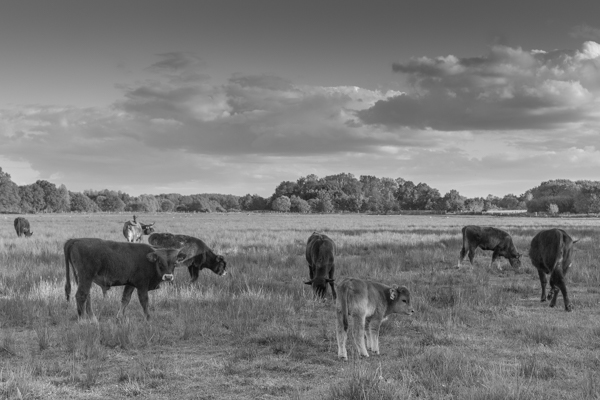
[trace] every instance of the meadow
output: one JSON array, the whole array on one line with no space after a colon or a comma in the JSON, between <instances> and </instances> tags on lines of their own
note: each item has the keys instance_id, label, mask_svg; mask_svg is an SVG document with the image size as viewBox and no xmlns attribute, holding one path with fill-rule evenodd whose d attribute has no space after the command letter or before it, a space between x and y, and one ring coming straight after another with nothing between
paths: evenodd
<instances>
[{"instance_id":1,"label":"meadow","mask_svg":"<svg viewBox=\"0 0 600 400\"><path fill-rule=\"evenodd\" d=\"M116 320L122 288L112 288L104 298L98 286L92 288L93 307L100 323L78 322L74 299L67 303L64 292L65 270L62 245L70 237L97 237L125 242L121 229L130 214L40 214L28 216L34 235L30 238L17 238L13 228L14 215L0 215L0 399L103 399L108 398L185 399L600 399L600 223L598 219L471 216L434 216L308 215L231 213L227 214L140 214L141 222L155 222L157 231L187 234L200 238L227 260L229 274L223 278L203 269L197 283L190 285L188 271L178 267L175 282L150 293L151 320L147 323L135 294L123 321ZM414 316L393 316L382 324L380 343L382 355L359 359L349 339L349 362L338 361L333 303L329 290L327 300L316 300L307 284L308 268L304 256L306 241L313 230L326 233L337 243L336 278L352 276L405 285L411 290ZM541 230L560 226L578 240L566 282L575 311L565 312L561 295L555 309L539 301L541 292L537 272L526 255L532 237ZM521 269L515 270L501 258L502 271L489 267L491 253L478 250L472 268L466 259L461 269L456 269L461 243L461 227L468 224L495 226L510 232L519 251L524 254Z\"/></svg>"}]
</instances>

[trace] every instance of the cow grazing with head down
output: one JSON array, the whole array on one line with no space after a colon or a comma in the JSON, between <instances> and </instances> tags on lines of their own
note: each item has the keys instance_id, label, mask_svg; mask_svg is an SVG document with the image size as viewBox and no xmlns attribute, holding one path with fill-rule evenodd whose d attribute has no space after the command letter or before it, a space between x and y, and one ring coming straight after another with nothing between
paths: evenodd
<instances>
[{"instance_id":1,"label":"cow grazing with head down","mask_svg":"<svg viewBox=\"0 0 600 400\"><path fill-rule=\"evenodd\" d=\"M214 253L203 241L194 237L183 235L167 233L154 233L149 236L148 241L152 246L181 248L181 251L186 254L186 258L181 261L178 265L187 267L191 278L191 282L195 282L199 277L199 271L205 268L209 269L218 275L223 276L227 275L226 268L227 264L223 257Z\"/></svg>"},{"instance_id":2,"label":"cow grazing with head down","mask_svg":"<svg viewBox=\"0 0 600 400\"><path fill-rule=\"evenodd\" d=\"M16 231L18 237L24 236L29 237L34 233L30 230L30 224L28 220L26 218L22 217L17 217L14 221L14 227Z\"/></svg>"},{"instance_id":3,"label":"cow grazing with head down","mask_svg":"<svg viewBox=\"0 0 600 400\"><path fill-rule=\"evenodd\" d=\"M327 235L315 232L307 240L306 252L305 256L309 266L309 274L310 280L304 284L311 285L315 294L320 297L325 297L327 290L327 284L331 285L332 294L334 301L336 298L336 293L334 283L334 275L335 267L334 262L335 244Z\"/></svg>"},{"instance_id":4,"label":"cow grazing with head down","mask_svg":"<svg viewBox=\"0 0 600 400\"><path fill-rule=\"evenodd\" d=\"M521 255L517 250L513 243L512 237L506 231L492 227L483 227L470 225L462 228L463 243L458 264L459 268L462 261L467 254L472 265L476 247L478 247L484 250L493 250L490 266L501 256L507 258L513 268L520 268L521 265L520 260ZM499 262L496 266L500 269Z\"/></svg>"},{"instance_id":5,"label":"cow grazing with head down","mask_svg":"<svg viewBox=\"0 0 600 400\"><path fill-rule=\"evenodd\" d=\"M155 231L153 227L155 223L149 224L143 224L137 221L137 217L134 215L132 221L125 221L123 228L123 234L128 242L141 242L143 235L150 235Z\"/></svg>"},{"instance_id":6,"label":"cow grazing with head down","mask_svg":"<svg viewBox=\"0 0 600 400\"><path fill-rule=\"evenodd\" d=\"M566 311L572 311L573 307L568 297L566 286L564 280L567 272L572 263L572 253L574 241L563 229L551 229L542 231L535 235L532 240L529 254L532 264L537 268L542 289L541 300L543 302L551 299L550 307L555 307L559 290L562 294ZM547 274L550 274L550 291L546 297Z\"/></svg>"},{"instance_id":7,"label":"cow grazing with head down","mask_svg":"<svg viewBox=\"0 0 600 400\"><path fill-rule=\"evenodd\" d=\"M354 278L344 278L338 286L339 296L336 302L336 333L338 348L338 357L347 361L346 343L349 326L348 318L352 316L353 324L353 340L359 355L365 357L369 356L367 349L376 354L380 354L379 347L379 332L381 323L392 313L399 313L410 315L414 312L410 300L410 291L404 286L390 286L376 282Z\"/></svg>"},{"instance_id":8,"label":"cow grazing with head down","mask_svg":"<svg viewBox=\"0 0 600 400\"><path fill-rule=\"evenodd\" d=\"M90 291L92 283L99 285L104 292L113 286L125 286L122 297L121 304L117 317L123 316L134 289L137 289L138 297L146 318L151 319L148 310L148 291L158 289L161 282L173 280L173 273L177 262L185 257L185 253L180 253L180 249L157 249L145 244L116 242L93 238L68 239L64 245L66 272L66 279L65 290L67 302L70 298L71 287L70 280L70 264L73 268L73 274L78 286L75 296L79 318L83 317L84 308L88 317L95 319L92 309Z\"/></svg>"}]
</instances>

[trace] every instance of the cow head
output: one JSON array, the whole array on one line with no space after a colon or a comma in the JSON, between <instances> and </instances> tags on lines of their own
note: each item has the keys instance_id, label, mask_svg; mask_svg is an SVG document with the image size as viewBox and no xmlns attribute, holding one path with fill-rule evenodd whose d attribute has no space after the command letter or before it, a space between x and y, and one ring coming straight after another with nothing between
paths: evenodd
<instances>
[{"instance_id":1,"label":"cow head","mask_svg":"<svg viewBox=\"0 0 600 400\"><path fill-rule=\"evenodd\" d=\"M315 277L315 278L305 282L304 283L312 286L315 295L320 298L324 298L327 292L327 284L330 284L334 282L334 279L332 279L321 277Z\"/></svg>"},{"instance_id":2,"label":"cow head","mask_svg":"<svg viewBox=\"0 0 600 400\"><path fill-rule=\"evenodd\" d=\"M28 230L26 230L23 232L26 237L29 237L33 235L33 232Z\"/></svg>"},{"instance_id":3,"label":"cow head","mask_svg":"<svg viewBox=\"0 0 600 400\"><path fill-rule=\"evenodd\" d=\"M521 264L520 257L521 259L521 254L515 251L511 257L508 257L508 260L511 266L512 267L517 269L521 268Z\"/></svg>"},{"instance_id":4,"label":"cow head","mask_svg":"<svg viewBox=\"0 0 600 400\"><path fill-rule=\"evenodd\" d=\"M186 258L186 254L180 252L180 249L154 249L154 251L147 254L147 259L155 265L156 271L163 281L172 281L174 277L174 270L177 263Z\"/></svg>"},{"instance_id":5,"label":"cow head","mask_svg":"<svg viewBox=\"0 0 600 400\"><path fill-rule=\"evenodd\" d=\"M217 255L215 259L215 263L212 268L211 268L213 272L220 276L225 276L227 273L226 268L227 264L223 256L219 255Z\"/></svg>"},{"instance_id":6,"label":"cow head","mask_svg":"<svg viewBox=\"0 0 600 400\"><path fill-rule=\"evenodd\" d=\"M414 310L411 305L410 298L410 293L408 289L404 286L399 287L397 286L388 289L388 300L390 304L390 309L387 313L402 313L408 315L414 314Z\"/></svg>"},{"instance_id":7,"label":"cow head","mask_svg":"<svg viewBox=\"0 0 600 400\"><path fill-rule=\"evenodd\" d=\"M143 224L141 225L144 235L149 235L155 232L154 227L153 227L155 223L151 223L153 224Z\"/></svg>"}]
</instances>

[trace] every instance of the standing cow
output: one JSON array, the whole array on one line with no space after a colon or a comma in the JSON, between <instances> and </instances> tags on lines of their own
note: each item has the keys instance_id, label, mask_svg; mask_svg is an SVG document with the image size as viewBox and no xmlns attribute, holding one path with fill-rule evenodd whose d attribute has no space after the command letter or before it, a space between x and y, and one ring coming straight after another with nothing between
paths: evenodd
<instances>
[{"instance_id":1,"label":"standing cow","mask_svg":"<svg viewBox=\"0 0 600 400\"><path fill-rule=\"evenodd\" d=\"M310 280L303 283L312 286L314 293L321 298L325 297L327 289L327 282L331 286L332 294L334 301L337 297L334 284L334 273L335 267L334 262L335 244L327 235L315 232L309 237L306 248L306 259L308 263Z\"/></svg>"},{"instance_id":2,"label":"standing cow","mask_svg":"<svg viewBox=\"0 0 600 400\"><path fill-rule=\"evenodd\" d=\"M24 235L29 238L33 233L30 229L30 224L28 220L26 218L22 217L17 217L14 221L14 227L16 231L17 236L20 237Z\"/></svg>"},{"instance_id":3,"label":"standing cow","mask_svg":"<svg viewBox=\"0 0 600 400\"><path fill-rule=\"evenodd\" d=\"M137 218L134 214L133 221L125 221L123 228L123 234L128 242L141 242L143 235L149 235L155 231L153 227L155 223L149 224L143 224L137 221Z\"/></svg>"},{"instance_id":4,"label":"standing cow","mask_svg":"<svg viewBox=\"0 0 600 400\"><path fill-rule=\"evenodd\" d=\"M493 250L492 260L491 258L490 267L501 256L507 258L513 268L520 268L521 265L520 260L521 255L517 250L513 243L512 237L506 231L492 227L483 227L470 225L462 228L463 243L458 264L459 268L466 254L472 265L476 247L478 247L484 250ZM501 269L498 261L497 268Z\"/></svg>"},{"instance_id":5,"label":"standing cow","mask_svg":"<svg viewBox=\"0 0 600 400\"><path fill-rule=\"evenodd\" d=\"M216 274L222 276L227 275L226 268L227 264L223 257L214 253L202 240L186 235L176 235L169 233L153 233L148 237L148 242L151 246L174 248L181 248L181 251L186 254L186 258L181 261L178 265L189 267L188 268L192 283L198 279L200 270L204 268L208 268Z\"/></svg>"},{"instance_id":6,"label":"standing cow","mask_svg":"<svg viewBox=\"0 0 600 400\"><path fill-rule=\"evenodd\" d=\"M156 249L146 244L116 242L93 238L68 239L64 245L66 272L65 290L67 302L70 298L71 287L70 280L70 265L72 265L74 278L78 285L75 297L77 302L77 309L80 319L85 309L88 317L95 319L92 308L90 291L92 283L99 285L104 292L113 286L125 286L122 297L121 304L117 317L124 315L134 289L137 289L138 297L146 318L151 319L148 310L148 291L158 289L161 282L173 280L173 273L177 262L185 258L185 254L176 249Z\"/></svg>"},{"instance_id":7,"label":"standing cow","mask_svg":"<svg viewBox=\"0 0 600 400\"><path fill-rule=\"evenodd\" d=\"M353 318L353 341L360 356L369 357L367 350L371 350L375 354L379 354L379 332L381 323L392 313L401 313L410 315L414 312L410 300L410 292L406 287L397 285L391 286L372 281L353 278L344 278L338 287L340 294L336 302L336 335L338 347L338 357L347 361L346 339L349 326L348 316Z\"/></svg>"},{"instance_id":8,"label":"standing cow","mask_svg":"<svg viewBox=\"0 0 600 400\"><path fill-rule=\"evenodd\" d=\"M574 241L563 229L550 229L539 232L532 240L529 254L532 264L537 268L542 289L541 300L543 302L551 299L550 307L555 307L559 290L563 293L562 294L566 311L572 311L573 307L568 297L566 286L564 280L567 272L572 263L572 253ZM550 274L550 291L546 297L547 274Z\"/></svg>"}]
</instances>

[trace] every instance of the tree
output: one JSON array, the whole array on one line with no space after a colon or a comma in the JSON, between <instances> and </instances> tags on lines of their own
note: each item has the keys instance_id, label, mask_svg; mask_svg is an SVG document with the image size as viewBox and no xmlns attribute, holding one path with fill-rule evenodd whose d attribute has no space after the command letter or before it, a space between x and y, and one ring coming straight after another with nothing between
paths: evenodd
<instances>
[{"instance_id":1,"label":"tree","mask_svg":"<svg viewBox=\"0 0 600 400\"><path fill-rule=\"evenodd\" d=\"M74 212L96 212L100 210L97 204L85 195L81 193L75 192L70 192L70 210Z\"/></svg>"},{"instance_id":2,"label":"tree","mask_svg":"<svg viewBox=\"0 0 600 400\"><path fill-rule=\"evenodd\" d=\"M272 210L282 212L289 212L291 207L291 202L289 197L285 196L279 196L272 201L271 208Z\"/></svg>"},{"instance_id":3,"label":"tree","mask_svg":"<svg viewBox=\"0 0 600 400\"><path fill-rule=\"evenodd\" d=\"M459 212L465 210L465 203L466 199L463 195L462 197L459 192L453 189L446 193L443 198L440 199L438 207L441 210L452 212Z\"/></svg>"},{"instance_id":4,"label":"tree","mask_svg":"<svg viewBox=\"0 0 600 400\"><path fill-rule=\"evenodd\" d=\"M175 209L175 205L171 200L167 199L163 199L161 203L160 204L160 208L162 212L169 212L174 210Z\"/></svg>"},{"instance_id":5,"label":"tree","mask_svg":"<svg viewBox=\"0 0 600 400\"><path fill-rule=\"evenodd\" d=\"M114 194L108 194L107 196L101 195L97 196L96 202L100 209L105 212L120 212L125 210L125 204L118 195Z\"/></svg>"},{"instance_id":6,"label":"tree","mask_svg":"<svg viewBox=\"0 0 600 400\"><path fill-rule=\"evenodd\" d=\"M555 215L559 213L559 208L556 204L552 203L548 205L547 212L553 215Z\"/></svg>"},{"instance_id":7,"label":"tree","mask_svg":"<svg viewBox=\"0 0 600 400\"><path fill-rule=\"evenodd\" d=\"M330 213L334 211L334 209L329 193L324 190L320 190L317 194L314 204L314 211L321 213Z\"/></svg>"},{"instance_id":8,"label":"tree","mask_svg":"<svg viewBox=\"0 0 600 400\"><path fill-rule=\"evenodd\" d=\"M2 171L2 168L0 168L0 211L6 212L7 211L18 211L21 199L19 193L19 187L11 180L11 176L9 174Z\"/></svg>"},{"instance_id":9,"label":"tree","mask_svg":"<svg viewBox=\"0 0 600 400\"><path fill-rule=\"evenodd\" d=\"M62 210L65 205L64 202L64 194L52 183L45 180L39 180L34 183L43 189L44 195L44 200L45 204L44 211L49 212L57 212Z\"/></svg>"},{"instance_id":10,"label":"tree","mask_svg":"<svg viewBox=\"0 0 600 400\"><path fill-rule=\"evenodd\" d=\"M299 197L294 195L290 199L291 206L290 207L290 211L293 212L302 213L306 213L310 212L311 208L308 202L304 200Z\"/></svg>"},{"instance_id":11,"label":"tree","mask_svg":"<svg viewBox=\"0 0 600 400\"><path fill-rule=\"evenodd\" d=\"M21 199L20 203L20 207L23 212L38 212L43 210L46 206L44 199L44 192L41 187L34 183L34 184L19 187L19 194Z\"/></svg>"}]
</instances>

